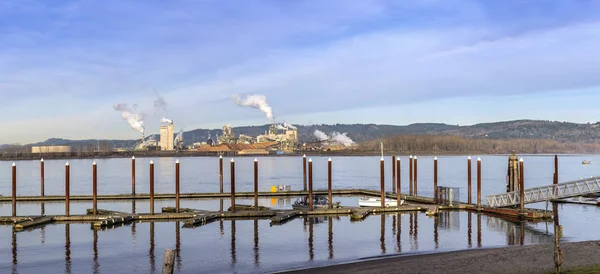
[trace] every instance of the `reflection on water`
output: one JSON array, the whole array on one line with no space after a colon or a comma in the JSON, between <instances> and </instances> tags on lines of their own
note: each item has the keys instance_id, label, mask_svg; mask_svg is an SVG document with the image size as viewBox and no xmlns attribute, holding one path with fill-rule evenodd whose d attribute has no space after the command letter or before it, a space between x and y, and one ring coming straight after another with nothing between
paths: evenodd
<instances>
[{"instance_id":1,"label":"reflection on water","mask_svg":"<svg viewBox=\"0 0 600 274\"><path fill-rule=\"evenodd\" d=\"M18 273L21 265L38 265L48 272L78 273L83 272L99 273L104 272L159 273L163 252L166 248L175 249L176 273L194 273L200 266L207 272L244 272L253 271L264 272L350 261L365 257L411 252L426 252L458 250L472 247L472 227L476 225L477 247L484 247L546 243L554 242L554 236L537 228L535 223L511 221L474 213L473 212L441 212L434 218L418 212L386 214L368 217L361 222L351 222L347 216L331 216L298 218L280 226L270 226L268 220L224 220L194 228L182 228L181 222L140 222L131 224L131 232L122 225L109 228L96 229L84 224L58 224L40 228L40 232L30 231L12 233L12 273ZM37 254L63 254L61 269L49 262L56 259L37 256L18 257L18 251ZM71 247L72 240L79 246L91 245L89 254L77 250L77 260L72 262ZM56 243L57 228L64 233L64 249L60 251ZM148 240L149 246L140 254L137 245L145 246L144 241L136 243L137 236ZM29 233L39 233L41 241L30 241ZM22 250L16 248L20 241L24 241ZM208 248L208 252L199 253L198 249ZM45 244L49 232L51 244Z\"/></svg>"},{"instance_id":2,"label":"reflection on water","mask_svg":"<svg viewBox=\"0 0 600 274\"><path fill-rule=\"evenodd\" d=\"M17 256L17 234L14 230L12 233L12 261L13 265L12 269L12 273L18 273L17 268L18 263Z\"/></svg>"},{"instance_id":3,"label":"reflection on water","mask_svg":"<svg viewBox=\"0 0 600 274\"><path fill-rule=\"evenodd\" d=\"M259 243L258 220L254 220L254 250L253 248L254 254L254 262L255 266L259 266L260 257L259 252Z\"/></svg>"},{"instance_id":4,"label":"reflection on water","mask_svg":"<svg viewBox=\"0 0 600 274\"><path fill-rule=\"evenodd\" d=\"M155 224L156 223L152 222L150 224L150 243L149 256L148 254L150 261L150 269L153 274L156 270L154 248L155 250L155 234L154 232L155 228Z\"/></svg>"},{"instance_id":5,"label":"reflection on water","mask_svg":"<svg viewBox=\"0 0 600 274\"><path fill-rule=\"evenodd\" d=\"M382 214L380 217L381 217L381 230L380 234L381 234L380 238L381 250L381 254L384 255L386 254L385 237L385 231L386 227L385 222L386 216Z\"/></svg>"},{"instance_id":6,"label":"reflection on water","mask_svg":"<svg viewBox=\"0 0 600 274\"><path fill-rule=\"evenodd\" d=\"M236 238L236 222L237 221L233 220L231 222L231 262L232 266L236 264L237 260L236 251L236 246L235 242Z\"/></svg>"},{"instance_id":7,"label":"reflection on water","mask_svg":"<svg viewBox=\"0 0 600 274\"><path fill-rule=\"evenodd\" d=\"M314 223L314 218L308 218L308 222L309 234L308 241L309 257L309 261L313 261L314 259L314 247L313 243Z\"/></svg>"},{"instance_id":8,"label":"reflection on water","mask_svg":"<svg viewBox=\"0 0 600 274\"><path fill-rule=\"evenodd\" d=\"M98 253L98 230L96 229L92 229L93 231L93 273L99 273Z\"/></svg>"},{"instance_id":9,"label":"reflection on water","mask_svg":"<svg viewBox=\"0 0 600 274\"><path fill-rule=\"evenodd\" d=\"M65 224L65 273L71 273L71 250L70 231L70 224L66 223L68 224Z\"/></svg>"}]
</instances>

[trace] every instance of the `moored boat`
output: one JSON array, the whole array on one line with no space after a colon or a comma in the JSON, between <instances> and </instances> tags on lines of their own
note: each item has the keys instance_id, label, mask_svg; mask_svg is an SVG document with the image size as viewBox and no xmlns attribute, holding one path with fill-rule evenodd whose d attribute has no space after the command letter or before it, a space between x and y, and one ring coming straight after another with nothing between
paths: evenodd
<instances>
[{"instance_id":1,"label":"moored boat","mask_svg":"<svg viewBox=\"0 0 600 274\"><path fill-rule=\"evenodd\" d=\"M360 198L359 201L359 206L362 207L381 207L381 198L378 198L371 197L367 198ZM398 205L397 200L393 199L385 198L384 203L385 207L397 207ZM404 205L404 200L400 200L400 205Z\"/></svg>"},{"instance_id":2,"label":"moored boat","mask_svg":"<svg viewBox=\"0 0 600 274\"><path fill-rule=\"evenodd\" d=\"M299 198L292 204L292 208L295 210L308 210L309 208L309 200L307 196ZM317 209L320 208L328 208L328 200L327 196L315 195L317 196L313 196L313 208ZM340 206L340 202L334 202L333 204L333 208L337 208Z\"/></svg>"}]
</instances>

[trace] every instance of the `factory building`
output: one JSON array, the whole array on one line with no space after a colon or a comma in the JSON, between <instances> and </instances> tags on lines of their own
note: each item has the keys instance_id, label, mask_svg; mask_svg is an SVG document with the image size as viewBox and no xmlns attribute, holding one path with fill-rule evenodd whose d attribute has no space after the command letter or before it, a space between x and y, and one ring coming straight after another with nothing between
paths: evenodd
<instances>
[{"instance_id":1,"label":"factory building","mask_svg":"<svg viewBox=\"0 0 600 274\"><path fill-rule=\"evenodd\" d=\"M275 142L279 143L279 150L286 151L293 151L297 148L298 142L298 133L297 129L288 127L289 126L283 127L281 125L277 125L273 124L265 134L257 137L257 143L271 142ZM280 133L281 130L284 133Z\"/></svg>"},{"instance_id":2,"label":"factory building","mask_svg":"<svg viewBox=\"0 0 600 274\"><path fill-rule=\"evenodd\" d=\"M231 144L238 143L235 141L237 141L233 132L232 127L230 124L228 125L224 125L222 129L222 135L220 136L218 136L217 144Z\"/></svg>"},{"instance_id":3,"label":"factory building","mask_svg":"<svg viewBox=\"0 0 600 274\"><path fill-rule=\"evenodd\" d=\"M162 151L172 151L175 149L174 146L174 125L172 121L171 122L167 122L161 123L160 132L160 147Z\"/></svg>"}]
</instances>

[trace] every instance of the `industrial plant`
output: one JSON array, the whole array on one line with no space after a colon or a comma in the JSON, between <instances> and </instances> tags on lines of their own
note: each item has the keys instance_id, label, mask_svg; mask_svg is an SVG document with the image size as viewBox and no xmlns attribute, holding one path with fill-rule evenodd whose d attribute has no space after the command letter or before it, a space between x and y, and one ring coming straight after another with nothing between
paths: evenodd
<instances>
[{"instance_id":1,"label":"industrial plant","mask_svg":"<svg viewBox=\"0 0 600 274\"><path fill-rule=\"evenodd\" d=\"M275 123L272 109L264 95L250 95L243 97L233 95L231 100L240 107L257 109L264 113L270 122L268 129L262 134L251 136L243 134L236 135L230 124L223 126L219 136L218 132L214 139L209 135L206 141L196 142L194 137L185 147L183 137L183 130L180 130L176 135L174 121L163 117L160 121L160 130L158 135L145 136L145 126L144 119L145 115L137 110L137 105L118 104L114 106L115 110L120 112L123 119L134 129L141 133L142 137L140 142L135 147L136 151L156 151L171 152L186 151L204 153L231 153L239 155L255 155L286 154L304 150L308 151L315 150L335 150L354 144L346 135L333 132L331 136L319 131L314 132L315 142L299 144L298 127L285 123ZM157 114L167 115L167 104L161 96L153 103Z\"/></svg>"},{"instance_id":2,"label":"industrial plant","mask_svg":"<svg viewBox=\"0 0 600 274\"><path fill-rule=\"evenodd\" d=\"M296 127L289 125L272 124L267 131L263 134L255 137L242 134L236 136L231 125L224 125L222 129L222 133L214 143L210 138L208 142L200 144L193 149L197 151L214 152L236 152L241 155L265 155L277 153L278 154L289 153L298 150L298 131Z\"/></svg>"}]
</instances>

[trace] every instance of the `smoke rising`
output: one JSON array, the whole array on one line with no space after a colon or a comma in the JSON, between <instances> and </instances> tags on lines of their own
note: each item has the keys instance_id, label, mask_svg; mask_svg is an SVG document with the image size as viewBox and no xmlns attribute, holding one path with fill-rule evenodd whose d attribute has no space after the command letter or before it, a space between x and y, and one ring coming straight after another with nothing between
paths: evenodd
<instances>
[{"instance_id":1,"label":"smoke rising","mask_svg":"<svg viewBox=\"0 0 600 274\"><path fill-rule=\"evenodd\" d=\"M295 130L298 128L290 124L286 123L285 122L283 126L286 127L291 128L289 129Z\"/></svg>"},{"instance_id":2,"label":"smoke rising","mask_svg":"<svg viewBox=\"0 0 600 274\"><path fill-rule=\"evenodd\" d=\"M133 109L131 109L125 104L118 104L112 107L117 111L120 111L121 113L122 118L128 123L130 127L138 131L143 134L145 129L144 126L144 117L142 114L136 113L135 112L136 105L133 106Z\"/></svg>"},{"instance_id":3,"label":"smoke rising","mask_svg":"<svg viewBox=\"0 0 600 274\"><path fill-rule=\"evenodd\" d=\"M330 136L329 136L325 133L319 130L314 130L316 131L312 134L320 141L328 141L338 143L345 146L351 146L355 144L353 140L349 137L348 138L347 133L332 132Z\"/></svg>"},{"instance_id":4,"label":"smoke rising","mask_svg":"<svg viewBox=\"0 0 600 274\"><path fill-rule=\"evenodd\" d=\"M350 146L354 144L354 141L346 135L348 134L346 133L333 132L331 138L332 141L339 143L345 146Z\"/></svg>"},{"instance_id":5,"label":"smoke rising","mask_svg":"<svg viewBox=\"0 0 600 274\"><path fill-rule=\"evenodd\" d=\"M167 108L167 104L163 97L159 95L157 95L157 99L154 102L154 108L156 113L158 114L165 113L165 114L168 113Z\"/></svg>"},{"instance_id":6,"label":"smoke rising","mask_svg":"<svg viewBox=\"0 0 600 274\"><path fill-rule=\"evenodd\" d=\"M268 104L266 96L262 95L249 95L242 99L239 95L231 95L231 100L239 106L259 109L261 111L266 114L267 118L271 121L273 120L273 116L272 109Z\"/></svg>"},{"instance_id":7,"label":"smoke rising","mask_svg":"<svg viewBox=\"0 0 600 274\"><path fill-rule=\"evenodd\" d=\"M280 130L286 130L286 129L283 125L279 124L277 124L277 129Z\"/></svg>"},{"instance_id":8,"label":"smoke rising","mask_svg":"<svg viewBox=\"0 0 600 274\"><path fill-rule=\"evenodd\" d=\"M314 134L313 135L320 141L325 141L329 140L329 137L323 132L319 130L315 130Z\"/></svg>"},{"instance_id":9,"label":"smoke rising","mask_svg":"<svg viewBox=\"0 0 600 274\"><path fill-rule=\"evenodd\" d=\"M169 124L173 123L173 121L167 118L163 117L161 120L161 123L165 123Z\"/></svg>"}]
</instances>

